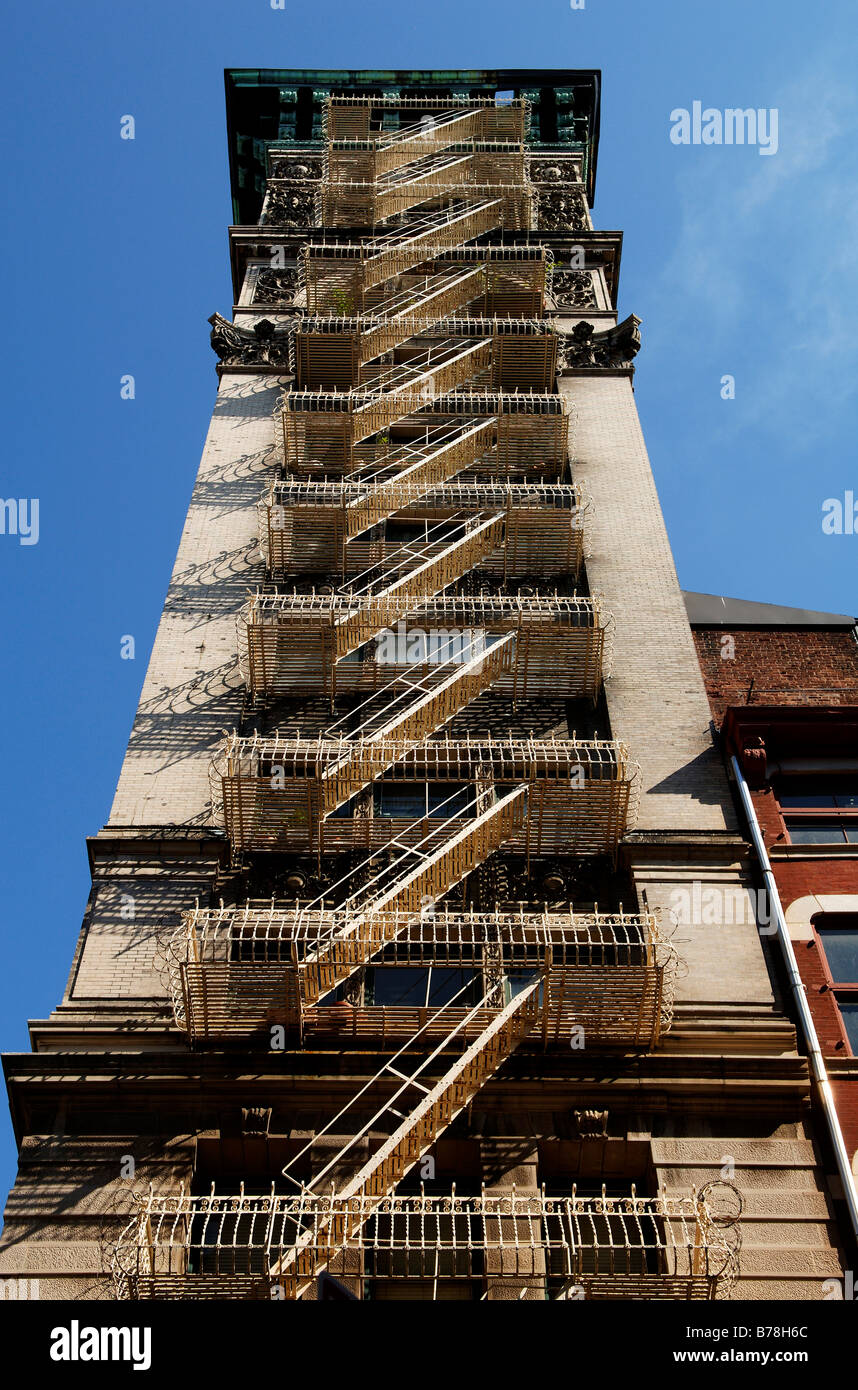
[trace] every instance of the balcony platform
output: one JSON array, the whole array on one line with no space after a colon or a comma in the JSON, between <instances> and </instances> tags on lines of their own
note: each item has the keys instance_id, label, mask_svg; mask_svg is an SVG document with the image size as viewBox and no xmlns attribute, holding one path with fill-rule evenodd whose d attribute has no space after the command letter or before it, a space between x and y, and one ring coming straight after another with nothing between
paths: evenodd
<instances>
[{"instance_id":1,"label":"balcony platform","mask_svg":"<svg viewBox=\"0 0 858 1390\"><path fill-rule=\"evenodd\" d=\"M576 913L572 910L467 912L438 909L428 918L384 910L352 925L334 910L251 903L239 908L195 909L185 915L168 948L175 1020L194 1046L265 1035L277 1023L304 1037L309 1045L373 1051L402 1048L418 1033L420 1046L439 1043L453 1023L460 1025L459 1042L473 1042L499 1009L445 1008L326 1004L323 999L354 970L371 961L388 969L461 968L495 980L505 973L539 972L543 981L537 1025L523 1038L526 1047L569 1047L573 1029L582 1029L588 1045L620 1049L655 1048L672 1023L677 955L651 914Z\"/></svg>"},{"instance_id":2,"label":"balcony platform","mask_svg":"<svg viewBox=\"0 0 858 1390\"><path fill-rule=\"evenodd\" d=\"M498 788L527 785L530 789L526 825L508 844L509 852L532 854L613 854L635 818L639 771L622 742L607 740L516 739L477 740L437 738L416 746L365 740L358 747L353 741L231 735L212 764L212 802L236 852L252 850L319 852L380 849L394 843L417 843L433 824L466 829L468 819L413 821L374 815L371 803L359 814L323 819L322 793L325 768L347 759L358 762L364 776L375 767L396 782L443 781L484 787L488 805Z\"/></svg>"},{"instance_id":3,"label":"balcony platform","mask_svg":"<svg viewBox=\"0 0 858 1390\"><path fill-rule=\"evenodd\" d=\"M315 1296L315 1276L322 1269L347 1280L431 1280L435 1298L438 1284L448 1280L475 1281L474 1298L508 1280L525 1281L548 1299L631 1300L708 1300L727 1293L736 1268L736 1257L702 1194L645 1196L611 1197L577 1196L574 1187L568 1196L527 1193L431 1196L427 1195L347 1198L312 1194L251 1196L244 1193L202 1196L149 1194L135 1198L138 1210L118 1241L113 1267L118 1297L128 1299L235 1299Z\"/></svg>"}]
</instances>

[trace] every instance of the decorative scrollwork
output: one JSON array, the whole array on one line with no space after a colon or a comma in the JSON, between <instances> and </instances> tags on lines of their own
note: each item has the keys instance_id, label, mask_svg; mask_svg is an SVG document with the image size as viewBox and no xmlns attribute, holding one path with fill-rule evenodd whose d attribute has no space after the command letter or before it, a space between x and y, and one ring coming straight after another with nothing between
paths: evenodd
<instances>
[{"instance_id":1,"label":"decorative scrollwork","mask_svg":"<svg viewBox=\"0 0 858 1390\"><path fill-rule=\"evenodd\" d=\"M297 158L293 155L279 156L272 154L271 178L276 179L293 179L298 180L317 179L321 178L323 162L320 157L308 156Z\"/></svg>"},{"instance_id":2,"label":"decorative scrollwork","mask_svg":"<svg viewBox=\"0 0 858 1390\"><path fill-rule=\"evenodd\" d=\"M297 267L278 270L264 269L259 272L256 282L253 299L255 303L291 303L298 289L299 279Z\"/></svg>"},{"instance_id":3,"label":"decorative scrollwork","mask_svg":"<svg viewBox=\"0 0 858 1390\"><path fill-rule=\"evenodd\" d=\"M584 321L579 322L570 333L561 333L558 348L558 372L569 371L581 368L626 368L630 366L641 345L639 326L641 321L635 315L631 315L620 324L602 332L597 332L591 323Z\"/></svg>"},{"instance_id":4,"label":"decorative scrollwork","mask_svg":"<svg viewBox=\"0 0 858 1390\"><path fill-rule=\"evenodd\" d=\"M557 270L553 272L551 283L556 306L580 309L592 309L598 307L592 273L586 270Z\"/></svg>"},{"instance_id":5,"label":"decorative scrollwork","mask_svg":"<svg viewBox=\"0 0 858 1390\"><path fill-rule=\"evenodd\" d=\"M556 188L540 187L537 192L538 202L538 223L540 230L559 231L591 230L583 193L565 186Z\"/></svg>"},{"instance_id":6,"label":"decorative scrollwork","mask_svg":"<svg viewBox=\"0 0 858 1390\"><path fill-rule=\"evenodd\" d=\"M580 166L578 161L564 159L561 163L552 159L541 158L530 158L528 165L529 178L536 183L562 183L567 184L580 182Z\"/></svg>"},{"instance_id":7,"label":"decorative scrollwork","mask_svg":"<svg viewBox=\"0 0 858 1390\"><path fill-rule=\"evenodd\" d=\"M293 338L293 322L279 329L269 320L261 319L251 328L239 327L215 312L208 321L212 326L211 345L223 366L265 365L289 368L291 360L291 346Z\"/></svg>"},{"instance_id":8,"label":"decorative scrollwork","mask_svg":"<svg viewBox=\"0 0 858 1390\"><path fill-rule=\"evenodd\" d=\"M274 225L292 228L303 228L316 224L316 196L317 186L315 182L284 181L278 184L269 182L264 209L264 222L266 226Z\"/></svg>"}]
</instances>

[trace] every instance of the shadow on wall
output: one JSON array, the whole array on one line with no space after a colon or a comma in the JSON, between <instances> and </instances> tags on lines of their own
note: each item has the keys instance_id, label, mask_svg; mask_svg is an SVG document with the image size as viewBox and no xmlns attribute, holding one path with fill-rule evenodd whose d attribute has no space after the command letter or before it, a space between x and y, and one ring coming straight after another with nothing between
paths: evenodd
<instances>
[{"instance_id":1,"label":"shadow on wall","mask_svg":"<svg viewBox=\"0 0 858 1390\"><path fill-rule=\"evenodd\" d=\"M713 746L647 789L645 795L684 796L703 805L721 805L724 809L728 829L737 829L738 825L732 798L719 751Z\"/></svg>"}]
</instances>

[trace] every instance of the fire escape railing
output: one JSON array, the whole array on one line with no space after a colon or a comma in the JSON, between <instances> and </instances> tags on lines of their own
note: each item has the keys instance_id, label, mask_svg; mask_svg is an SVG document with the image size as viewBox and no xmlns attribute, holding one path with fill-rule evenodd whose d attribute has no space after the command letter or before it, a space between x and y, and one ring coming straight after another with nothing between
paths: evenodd
<instances>
[{"instance_id":1,"label":"fire escape railing","mask_svg":"<svg viewBox=\"0 0 858 1390\"><path fill-rule=\"evenodd\" d=\"M136 1197L136 1211L118 1243L113 1268L118 1297L136 1299L291 1298L311 1287L315 1271L326 1268L334 1276L371 1289L375 1280L406 1277L428 1282L432 1298L438 1296L438 1282L473 1281L476 1297L489 1286L516 1281L545 1299L710 1299L727 1296L738 1266L733 1231L718 1219L709 1187L682 1195L639 1196L634 1188L624 1197L547 1194L545 1189L496 1193L484 1188L476 1196L411 1194L378 1199L370 1195L251 1193L147 1193Z\"/></svg>"}]
</instances>

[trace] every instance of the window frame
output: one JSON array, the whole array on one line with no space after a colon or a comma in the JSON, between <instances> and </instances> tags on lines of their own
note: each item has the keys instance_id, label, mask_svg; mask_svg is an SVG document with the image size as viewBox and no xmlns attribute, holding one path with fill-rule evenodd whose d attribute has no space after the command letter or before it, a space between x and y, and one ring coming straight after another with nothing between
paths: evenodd
<instances>
[{"instance_id":1,"label":"window frame","mask_svg":"<svg viewBox=\"0 0 858 1390\"><path fill-rule=\"evenodd\" d=\"M825 992L831 995L837 1010L837 1024L843 1046L848 1057L858 1057L858 1053L852 1047L840 1007L840 996L847 995L850 1002L858 1003L858 979L844 982L835 980L828 958L824 940L820 933L820 927L825 928L825 918L849 917L855 922L854 930L858 930L858 914L822 912L811 918L810 925L820 961L825 984Z\"/></svg>"},{"instance_id":2,"label":"window frame","mask_svg":"<svg viewBox=\"0 0 858 1390\"><path fill-rule=\"evenodd\" d=\"M854 846L858 851L858 840L848 840L845 828L850 827L858 831L858 808L785 806L781 804L776 777L771 782L771 788L786 843L799 846L810 844L821 846ZM822 841L803 841L793 839L790 823L810 826L821 821L836 822L841 831L841 838ZM791 778L811 781L814 777L835 780L851 778L858 782L858 776L853 772L829 772L825 773L788 773L783 775Z\"/></svg>"}]
</instances>

